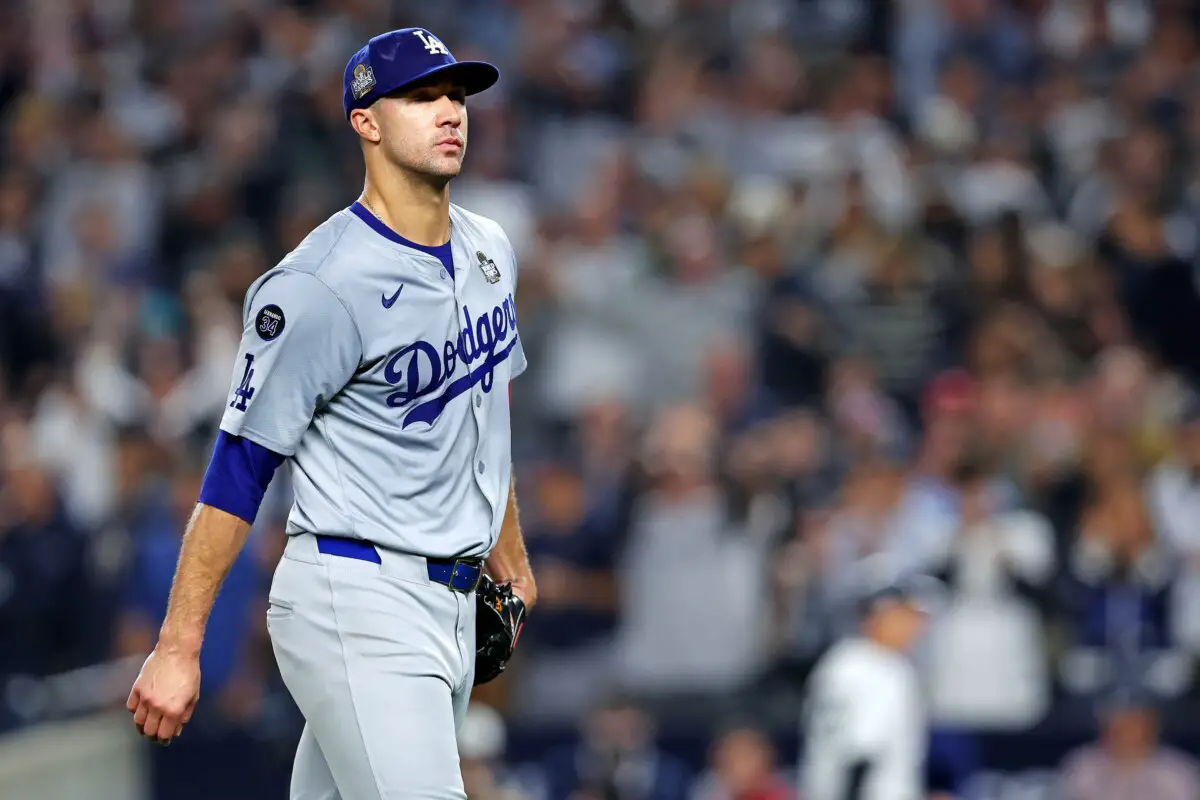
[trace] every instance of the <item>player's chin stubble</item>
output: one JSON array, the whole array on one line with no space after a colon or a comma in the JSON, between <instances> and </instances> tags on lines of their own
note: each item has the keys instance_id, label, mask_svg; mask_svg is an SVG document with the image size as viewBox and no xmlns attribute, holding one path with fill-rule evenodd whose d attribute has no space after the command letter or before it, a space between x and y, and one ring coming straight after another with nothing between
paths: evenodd
<instances>
[{"instance_id":1,"label":"player's chin stubble","mask_svg":"<svg viewBox=\"0 0 1200 800\"><path fill-rule=\"evenodd\" d=\"M465 146L456 153L447 153L439 151L435 146L433 152L428 152L410 162L417 172L433 177L450 178L457 176L461 171L465 150Z\"/></svg>"},{"instance_id":2,"label":"player's chin stubble","mask_svg":"<svg viewBox=\"0 0 1200 800\"><path fill-rule=\"evenodd\" d=\"M463 154L461 151L458 156L453 158L443 156L443 157L433 159L433 164L431 164L431 173L445 177L453 177L457 175L461 172L463 159Z\"/></svg>"},{"instance_id":3,"label":"player's chin stubble","mask_svg":"<svg viewBox=\"0 0 1200 800\"><path fill-rule=\"evenodd\" d=\"M461 171L466 149L465 143L455 154L439 150L435 143L423 148L409 143L407 147L392 148L388 153L387 160L400 169L411 174L427 176L432 179L440 178L447 179L457 176Z\"/></svg>"}]
</instances>

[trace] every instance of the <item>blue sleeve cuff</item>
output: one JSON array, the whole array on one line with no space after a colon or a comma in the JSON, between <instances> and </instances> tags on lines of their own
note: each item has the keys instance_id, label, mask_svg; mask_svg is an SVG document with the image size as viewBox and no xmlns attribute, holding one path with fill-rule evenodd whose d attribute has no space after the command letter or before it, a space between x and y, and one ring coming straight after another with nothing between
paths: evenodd
<instances>
[{"instance_id":1,"label":"blue sleeve cuff","mask_svg":"<svg viewBox=\"0 0 1200 800\"><path fill-rule=\"evenodd\" d=\"M218 434L200 492L199 502L220 509L252 524L274 473L285 457L249 440L220 430Z\"/></svg>"}]
</instances>

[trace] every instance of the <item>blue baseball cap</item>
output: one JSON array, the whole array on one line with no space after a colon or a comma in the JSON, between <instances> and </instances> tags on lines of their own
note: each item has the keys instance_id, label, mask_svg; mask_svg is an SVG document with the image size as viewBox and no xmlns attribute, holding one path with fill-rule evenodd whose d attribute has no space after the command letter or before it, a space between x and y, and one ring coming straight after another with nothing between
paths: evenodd
<instances>
[{"instance_id":1,"label":"blue baseball cap","mask_svg":"<svg viewBox=\"0 0 1200 800\"><path fill-rule=\"evenodd\" d=\"M343 81L343 107L347 120L354 109L367 108L380 98L436 75L462 85L468 95L484 91L496 83L499 78L499 70L492 64L480 61L457 61L446 46L433 34L423 28L404 28L375 36L349 59L345 69Z\"/></svg>"}]
</instances>

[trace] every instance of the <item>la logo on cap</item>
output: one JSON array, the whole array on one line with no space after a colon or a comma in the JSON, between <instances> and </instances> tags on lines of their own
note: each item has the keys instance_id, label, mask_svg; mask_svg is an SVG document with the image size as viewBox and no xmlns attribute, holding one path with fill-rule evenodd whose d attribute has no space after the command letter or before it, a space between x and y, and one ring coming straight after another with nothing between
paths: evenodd
<instances>
[{"instance_id":1,"label":"la logo on cap","mask_svg":"<svg viewBox=\"0 0 1200 800\"><path fill-rule=\"evenodd\" d=\"M423 41L425 49L431 54L435 54L449 55L449 52L445 45L435 36L427 31L421 30L415 30L411 32Z\"/></svg>"},{"instance_id":2,"label":"la logo on cap","mask_svg":"<svg viewBox=\"0 0 1200 800\"><path fill-rule=\"evenodd\" d=\"M351 84L351 90L356 100L362 99L376 84L375 78L371 67L364 63L360 63L354 68L353 77Z\"/></svg>"}]
</instances>

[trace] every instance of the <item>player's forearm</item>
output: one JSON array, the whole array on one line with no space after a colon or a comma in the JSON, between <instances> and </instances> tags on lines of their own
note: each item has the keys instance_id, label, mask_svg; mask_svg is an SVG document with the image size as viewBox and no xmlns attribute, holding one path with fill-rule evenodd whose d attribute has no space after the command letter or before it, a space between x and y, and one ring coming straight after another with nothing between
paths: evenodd
<instances>
[{"instance_id":1,"label":"player's forearm","mask_svg":"<svg viewBox=\"0 0 1200 800\"><path fill-rule=\"evenodd\" d=\"M159 633L159 646L197 655L201 648L205 628L218 590L245 543L250 529L250 523L219 509L199 503L184 536L165 619Z\"/></svg>"},{"instance_id":2,"label":"player's forearm","mask_svg":"<svg viewBox=\"0 0 1200 800\"><path fill-rule=\"evenodd\" d=\"M516 497L516 481L513 475L504 521L497 544L487 559L486 566L488 574L498 583L511 581L515 590L521 595L530 610L535 603L537 591L520 527L518 507Z\"/></svg>"}]
</instances>

